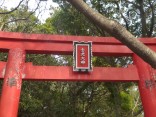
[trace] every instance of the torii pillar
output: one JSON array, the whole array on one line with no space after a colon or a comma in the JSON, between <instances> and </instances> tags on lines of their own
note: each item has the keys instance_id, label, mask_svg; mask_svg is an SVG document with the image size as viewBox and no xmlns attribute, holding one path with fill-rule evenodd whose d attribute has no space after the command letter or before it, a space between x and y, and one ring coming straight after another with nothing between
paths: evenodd
<instances>
[{"instance_id":1,"label":"torii pillar","mask_svg":"<svg viewBox=\"0 0 156 117\"><path fill-rule=\"evenodd\" d=\"M139 88L140 95L144 111L144 116L147 117L156 117L156 84L154 79L152 75L152 69L149 64L148 64L145 62L139 57L135 54L134 54L133 58L134 62L134 65L135 63L138 70L138 72L140 79L138 84Z\"/></svg>"},{"instance_id":2,"label":"torii pillar","mask_svg":"<svg viewBox=\"0 0 156 117\"><path fill-rule=\"evenodd\" d=\"M14 49L10 49L8 57L8 61L7 63L5 72L3 85L1 98L0 107L0 117L17 117L19 102L21 89L22 81L22 74L24 66L25 58L25 50L19 49L21 48L18 48Z\"/></svg>"}]
</instances>

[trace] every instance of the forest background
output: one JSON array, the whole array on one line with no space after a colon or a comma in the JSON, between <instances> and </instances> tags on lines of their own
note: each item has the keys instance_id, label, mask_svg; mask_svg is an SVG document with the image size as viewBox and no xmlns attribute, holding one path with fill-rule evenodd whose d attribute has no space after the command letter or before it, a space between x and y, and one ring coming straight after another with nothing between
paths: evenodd
<instances>
[{"instance_id":1,"label":"forest background","mask_svg":"<svg viewBox=\"0 0 156 117\"><path fill-rule=\"evenodd\" d=\"M24 81L22 86L22 90L20 102L19 113L18 117L143 117L143 111L138 90L137 88L137 84L133 83L98 82L53 82L47 81L42 82L38 81L32 82L28 81ZM57 7L52 6L48 9L47 8L43 9L41 8L43 1L36 0L33 9L30 5L31 0L22 0L18 2L16 6L10 9L4 6L5 0L0 0L0 30L3 31L15 32L32 33L57 34L64 35L72 35L99 36L108 37L112 36L105 31L101 29L98 25L92 23L83 15L79 12L67 2L62 0L53 0L53 2L57 3ZM104 15L108 18L115 20L121 24L130 32L136 37L156 37L156 4L155 0L108 0L85 0L86 3L96 11ZM72 66L72 56L57 55L35 54L29 54L26 58L26 62L33 62L34 65L41 65ZM130 64L133 64L131 57L105 57L93 57L93 66L108 67L126 67ZM0 61L7 61L7 53L0 53ZM42 17L44 17L44 10L49 10L50 14L44 21ZM48 1L44 1L46 3Z\"/></svg>"}]
</instances>

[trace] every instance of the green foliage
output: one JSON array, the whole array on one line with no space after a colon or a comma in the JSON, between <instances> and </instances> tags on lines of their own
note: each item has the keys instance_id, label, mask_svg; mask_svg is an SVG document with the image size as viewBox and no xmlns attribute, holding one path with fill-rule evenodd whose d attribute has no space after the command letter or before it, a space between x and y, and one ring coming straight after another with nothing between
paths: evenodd
<instances>
[{"instance_id":1,"label":"green foliage","mask_svg":"<svg viewBox=\"0 0 156 117\"><path fill-rule=\"evenodd\" d=\"M121 102L122 102L121 106L124 110L128 111L132 109L134 105L133 103L133 99L132 101L133 97L131 95L123 91L121 91L120 94Z\"/></svg>"},{"instance_id":2,"label":"green foliage","mask_svg":"<svg viewBox=\"0 0 156 117\"><path fill-rule=\"evenodd\" d=\"M132 83L108 83L96 82L92 83L88 82L48 82L24 81L22 88L20 104L19 113L19 117L73 117L130 117L139 116L138 112L142 109L140 103L138 91L135 87L136 84ZM38 20L25 6L21 6L18 10L10 14L0 17L0 25L5 31L9 31L28 32L53 34L76 35L103 36L110 36L104 31L97 27L96 24L91 24L85 17L64 1L60 0L56 1L54 2L59 2L60 8L55 9L54 13L47 19L45 23L41 24ZM137 9L126 1L118 1L110 0L106 1L102 0L85 0L94 9L110 18L118 21L124 25L127 29L137 36L142 36L142 27L140 24L140 16L136 13ZM42 54L28 54L25 62L33 62L34 65L57 65L67 65L72 66L72 56L58 56ZM93 57L93 65L100 67L127 67L127 65L132 63L131 58L129 57L103 57ZM0 54L0 61L5 61L7 57L7 54ZM16 22L8 23L7 22L13 19L18 19L21 18L27 18L26 20L20 20ZM122 11L127 21L127 25L123 19L120 13ZM116 5L120 3L120 10ZM0 9L2 11L7 11L7 9ZM151 24L147 21L147 25ZM134 3L139 4L135 2L135 0ZM28 19L27 17L30 15Z\"/></svg>"},{"instance_id":3,"label":"green foliage","mask_svg":"<svg viewBox=\"0 0 156 117\"><path fill-rule=\"evenodd\" d=\"M29 11L28 7L24 5L22 5L17 9L19 10L16 10L13 12L9 14L0 14L1 18L0 16L0 26L2 31L18 32L25 32L30 33L31 31L31 33L35 31L34 27L35 27L38 22L39 24L39 21L35 15L34 16L33 12ZM5 12L9 11L6 9L2 9L1 7L0 12Z\"/></svg>"},{"instance_id":4,"label":"green foliage","mask_svg":"<svg viewBox=\"0 0 156 117\"><path fill-rule=\"evenodd\" d=\"M26 62L33 62L34 65L43 65L50 66L54 65L57 66L63 64L64 61L60 59L61 60L56 59L55 56L56 55L48 54L50 55L46 54L27 54L26 58Z\"/></svg>"},{"instance_id":5,"label":"green foliage","mask_svg":"<svg viewBox=\"0 0 156 117\"><path fill-rule=\"evenodd\" d=\"M0 52L0 61L7 61L8 54L6 53L4 53Z\"/></svg>"}]
</instances>

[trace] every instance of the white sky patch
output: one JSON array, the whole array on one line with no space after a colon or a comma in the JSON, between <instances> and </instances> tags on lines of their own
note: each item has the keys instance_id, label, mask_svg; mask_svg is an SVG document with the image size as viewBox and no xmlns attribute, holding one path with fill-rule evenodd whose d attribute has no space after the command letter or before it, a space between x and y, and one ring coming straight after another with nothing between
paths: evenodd
<instances>
[{"instance_id":1,"label":"white sky patch","mask_svg":"<svg viewBox=\"0 0 156 117\"><path fill-rule=\"evenodd\" d=\"M49 17L51 12L53 11L48 9L50 9L50 7L56 8L57 6L58 8L58 4L57 4L53 2L52 1L52 0L43 1L37 0L29 0L28 5L30 11L32 11L36 8L38 4L36 4L40 2L39 9L36 10L35 14L39 19L42 23ZM11 8L15 8L19 3L21 0L0 0L0 4L2 8L6 7L9 11ZM22 2L24 3L27 1Z\"/></svg>"}]
</instances>

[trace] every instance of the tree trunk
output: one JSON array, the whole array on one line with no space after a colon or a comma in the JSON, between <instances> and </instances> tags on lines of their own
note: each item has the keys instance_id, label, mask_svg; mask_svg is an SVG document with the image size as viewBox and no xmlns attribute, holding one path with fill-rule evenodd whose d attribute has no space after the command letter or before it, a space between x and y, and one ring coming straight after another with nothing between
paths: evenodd
<instances>
[{"instance_id":1,"label":"tree trunk","mask_svg":"<svg viewBox=\"0 0 156 117\"><path fill-rule=\"evenodd\" d=\"M146 46L142 43L129 32L121 25L117 22L113 20L111 20L107 18L99 13L95 11L91 8L82 0L66 0L70 3L79 11L85 15L90 21L98 26L103 30L104 30L113 36L124 44L145 61L150 64L153 68L156 68L156 53L152 50Z\"/></svg>"}]
</instances>

